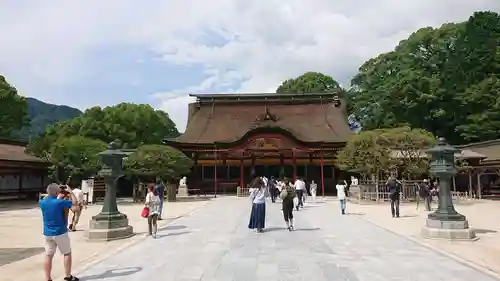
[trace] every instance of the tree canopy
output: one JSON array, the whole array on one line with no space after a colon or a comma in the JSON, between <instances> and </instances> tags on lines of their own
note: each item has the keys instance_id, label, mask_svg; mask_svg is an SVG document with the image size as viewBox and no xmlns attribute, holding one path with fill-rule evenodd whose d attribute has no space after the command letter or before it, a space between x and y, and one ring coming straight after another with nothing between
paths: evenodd
<instances>
[{"instance_id":1,"label":"tree canopy","mask_svg":"<svg viewBox=\"0 0 500 281\"><path fill-rule=\"evenodd\" d=\"M500 138L500 117L498 96L499 88L498 78L500 68L500 16L493 12L477 12L466 22L455 24L446 24L438 28L423 28L412 34L408 39L401 41L394 51L380 55L367 61L359 68L359 72L352 80L352 90L349 95L353 110L365 129L389 128L407 125L416 128L421 128L443 137L454 144Z\"/></svg>"},{"instance_id":2,"label":"tree canopy","mask_svg":"<svg viewBox=\"0 0 500 281\"><path fill-rule=\"evenodd\" d=\"M103 108L95 107L89 109L82 114L72 119L57 123L47 128L44 134L31 140L27 151L52 163L59 173L63 171L70 176L88 176L97 171L99 167L97 153L106 149L106 144L116 140L130 148L136 148L146 144L160 144L164 138L175 137L179 135L174 123L170 119L167 113L159 110L154 110L151 106L126 103L122 103L115 106ZM58 175L60 180L62 175Z\"/></svg>"},{"instance_id":3,"label":"tree canopy","mask_svg":"<svg viewBox=\"0 0 500 281\"><path fill-rule=\"evenodd\" d=\"M100 156L97 154L107 149L107 145L105 142L80 136L70 136L58 140L52 145L48 154L50 162L54 165L53 170L57 173L56 177L60 180L68 176L82 178L86 178L96 174L100 168Z\"/></svg>"},{"instance_id":4,"label":"tree canopy","mask_svg":"<svg viewBox=\"0 0 500 281\"><path fill-rule=\"evenodd\" d=\"M431 147L435 142L434 136L430 133L421 129L412 129L408 127L400 127L389 129L380 129L360 132L360 133L351 137L344 148L340 152L337 160L340 167L344 169L358 172L367 176L374 174L389 174L395 171L399 171L402 176L409 177L426 173L428 168L428 161L426 158L425 149Z\"/></svg>"},{"instance_id":5,"label":"tree canopy","mask_svg":"<svg viewBox=\"0 0 500 281\"><path fill-rule=\"evenodd\" d=\"M342 94L344 90L340 86L338 82L336 81L330 76L317 72L307 72L297 78L285 80L277 89L276 92L286 94L293 94L322 93L326 93L338 91Z\"/></svg>"},{"instance_id":6,"label":"tree canopy","mask_svg":"<svg viewBox=\"0 0 500 281\"><path fill-rule=\"evenodd\" d=\"M317 72L307 72L297 78L285 80L277 89L276 92L283 94L297 94L320 93L328 93L337 92L340 97L345 98L347 103L348 123L351 129L355 132L359 132L362 128L355 115L350 114L351 110L349 99L349 91L346 95L346 91L341 87L339 83L330 76Z\"/></svg>"},{"instance_id":7,"label":"tree canopy","mask_svg":"<svg viewBox=\"0 0 500 281\"><path fill-rule=\"evenodd\" d=\"M27 125L29 121L28 116L28 107L27 102L25 98L18 95L16 88L12 86L6 81L5 77L0 75L0 106L0 129L0 137L8 138L12 137L14 132L21 129L23 126Z\"/></svg>"},{"instance_id":8,"label":"tree canopy","mask_svg":"<svg viewBox=\"0 0 500 281\"><path fill-rule=\"evenodd\" d=\"M177 179L184 175L188 174L194 162L181 152L171 147L163 145L145 145L140 147L127 158L124 165L127 171L134 175L141 177L154 177L159 176L165 180Z\"/></svg>"},{"instance_id":9,"label":"tree canopy","mask_svg":"<svg viewBox=\"0 0 500 281\"><path fill-rule=\"evenodd\" d=\"M77 135L109 143L115 140L119 140L130 148L135 148L143 144L160 144L164 138L175 137L179 135L175 125L166 112L159 110L154 110L150 105L122 103L115 106L102 108L100 107L94 107L87 110L81 115L75 118L66 121L60 122L48 127L44 134L32 141L30 145L33 152L49 151L49 146L60 138L64 137Z\"/></svg>"}]
</instances>

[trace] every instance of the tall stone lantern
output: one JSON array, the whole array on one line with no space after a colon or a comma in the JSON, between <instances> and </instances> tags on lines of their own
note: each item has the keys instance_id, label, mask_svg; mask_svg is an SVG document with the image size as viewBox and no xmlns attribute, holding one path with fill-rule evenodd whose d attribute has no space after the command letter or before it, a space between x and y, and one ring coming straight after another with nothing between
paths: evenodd
<instances>
[{"instance_id":1,"label":"tall stone lantern","mask_svg":"<svg viewBox=\"0 0 500 281\"><path fill-rule=\"evenodd\" d=\"M429 214L426 223L421 232L422 236L429 238L438 238L456 240L466 240L475 239L475 233L473 229L469 228L468 223L465 216L456 211L453 204L450 187L452 182L452 178L458 173L455 167L455 153L459 150L447 144L444 138L439 138L436 146L427 150L427 152L430 156L431 160L430 167L430 173L439 179L438 207L436 211Z\"/></svg>"},{"instance_id":2,"label":"tall stone lantern","mask_svg":"<svg viewBox=\"0 0 500 281\"><path fill-rule=\"evenodd\" d=\"M101 212L95 216L92 217L87 235L90 240L106 241L131 237L133 234L133 227L129 225L128 219L126 215L118 211L116 196L117 187L119 178L123 177L125 174L123 170L123 159L132 152L123 150L119 150L117 142L109 143L108 150L99 153L102 163L102 169L98 174L104 178L106 188L104 202Z\"/></svg>"}]
</instances>

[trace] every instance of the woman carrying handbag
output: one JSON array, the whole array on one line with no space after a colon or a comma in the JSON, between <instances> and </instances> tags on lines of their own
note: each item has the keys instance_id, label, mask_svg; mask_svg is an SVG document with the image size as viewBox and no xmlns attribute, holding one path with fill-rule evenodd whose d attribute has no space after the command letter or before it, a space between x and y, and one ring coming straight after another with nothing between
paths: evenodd
<instances>
[{"instance_id":1,"label":"woman carrying handbag","mask_svg":"<svg viewBox=\"0 0 500 281\"><path fill-rule=\"evenodd\" d=\"M160 208L160 198L157 192L154 184L150 184L148 187L148 192L146 196L145 205L142 215L143 217L147 217L148 225L148 235L156 239L157 227L157 222L159 214Z\"/></svg>"}]
</instances>

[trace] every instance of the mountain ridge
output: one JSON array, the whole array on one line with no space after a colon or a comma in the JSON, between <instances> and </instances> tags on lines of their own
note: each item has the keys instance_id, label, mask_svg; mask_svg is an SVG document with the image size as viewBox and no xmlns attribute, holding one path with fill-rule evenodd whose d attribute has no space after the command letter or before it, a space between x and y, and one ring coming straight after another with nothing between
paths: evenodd
<instances>
[{"instance_id":1,"label":"mountain ridge","mask_svg":"<svg viewBox=\"0 0 500 281\"><path fill-rule=\"evenodd\" d=\"M35 137L43 133L47 127L58 122L74 118L82 114L81 110L65 105L58 105L49 103L30 97L26 97L28 104L28 116L30 121L30 125L25 127L18 132L18 138L24 140L29 140L33 137Z\"/></svg>"}]
</instances>

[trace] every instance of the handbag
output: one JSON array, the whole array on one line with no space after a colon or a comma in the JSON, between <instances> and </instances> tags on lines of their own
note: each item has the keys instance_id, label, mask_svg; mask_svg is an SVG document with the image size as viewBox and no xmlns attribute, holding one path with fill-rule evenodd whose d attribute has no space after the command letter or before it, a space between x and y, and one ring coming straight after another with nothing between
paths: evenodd
<instances>
[{"instance_id":1,"label":"handbag","mask_svg":"<svg viewBox=\"0 0 500 281\"><path fill-rule=\"evenodd\" d=\"M141 216L145 218L149 216L149 208L147 207L145 207L142 209Z\"/></svg>"}]
</instances>

